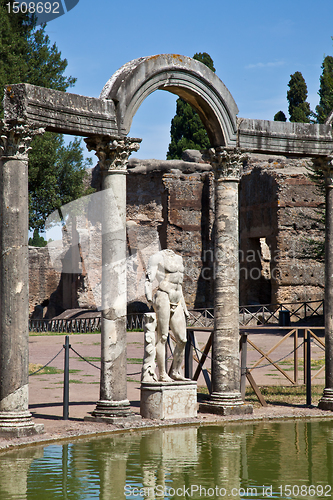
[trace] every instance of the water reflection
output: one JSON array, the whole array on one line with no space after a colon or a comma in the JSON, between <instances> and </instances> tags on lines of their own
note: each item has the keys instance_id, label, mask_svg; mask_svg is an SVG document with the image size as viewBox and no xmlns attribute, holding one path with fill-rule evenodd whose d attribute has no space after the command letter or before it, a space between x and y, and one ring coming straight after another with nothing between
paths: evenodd
<instances>
[{"instance_id":1,"label":"water reflection","mask_svg":"<svg viewBox=\"0 0 333 500\"><path fill-rule=\"evenodd\" d=\"M223 426L195 427L161 429L102 438L62 446L54 445L41 449L29 449L0 455L0 500L28 499L34 500L47 498L68 500L95 499L154 499L251 498L261 499L272 498L331 498L333 474L333 421L304 422L295 421L282 423L234 424ZM288 496L288 487L294 488Z\"/></svg>"}]
</instances>

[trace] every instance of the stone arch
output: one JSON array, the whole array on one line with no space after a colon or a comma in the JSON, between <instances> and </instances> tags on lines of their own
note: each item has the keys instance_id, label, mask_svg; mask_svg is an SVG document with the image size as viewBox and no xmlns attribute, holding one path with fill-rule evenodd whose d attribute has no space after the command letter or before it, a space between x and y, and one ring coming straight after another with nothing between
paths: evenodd
<instances>
[{"instance_id":1,"label":"stone arch","mask_svg":"<svg viewBox=\"0 0 333 500\"><path fill-rule=\"evenodd\" d=\"M202 63L186 56L171 54L164 54L147 57L143 57L129 62L116 71L104 87L100 95L101 99L112 100L115 105L119 135L123 136L129 133L133 117L141 104L146 97L157 89L168 91L177 95L192 105L198 113L207 131L212 146L236 147L237 128L236 117L238 110L237 106L230 92L219 78L207 67Z\"/></svg>"}]
</instances>

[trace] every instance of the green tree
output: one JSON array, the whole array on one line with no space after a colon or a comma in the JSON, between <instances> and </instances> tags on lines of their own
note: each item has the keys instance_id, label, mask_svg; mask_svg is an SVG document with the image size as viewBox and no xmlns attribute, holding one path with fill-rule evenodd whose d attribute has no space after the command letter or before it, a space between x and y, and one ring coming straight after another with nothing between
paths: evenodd
<instances>
[{"instance_id":1,"label":"green tree","mask_svg":"<svg viewBox=\"0 0 333 500\"><path fill-rule=\"evenodd\" d=\"M325 56L322 66L322 73L320 79L320 88L318 92L320 99L319 103L316 107L316 118L318 123L324 123L329 114L333 109L333 56ZM310 256L320 261L324 261L325 255L325 207L323 206L317 209L317 216L314 220L322 229L321 233L322 235L321 239L317 240L310 240ZM324 198L325 194L325 177L323 171L311 169L308 175L316 186L317 190Z\"/></svg>"},{"instance_id":2,"label":"green tree","mask_svg":"<svg viewBox=\"0 0 333 500\"><path fill-rule=\"evenodd\" d=\"M30 237L28 242L29 246L41 247L45 247L46 246L48 242L44 239L44 237L39 235L38 229L35 229L33 233L33 237Z\"/></svg>"},{"instance_id":3,"label":"green tree","mask_svg":"<svg viewBox=\"0 0 333 500\"><path fill-rule=\"evenodd\" d=\"M93 190L85 185L86 169L91 163L91 159L84 160L80 141L76 138L65 147L63 135L48 133L47 132L42 136L38 136L34 138L33 147L29 155L29 211L30 227L42 231L44 230L45 220L49 214L63 205L85 194L90 194Z\"/></svg>"},{"instance_id":4,"label":"green tree","mask_svg":"<svg viewBox=\"0 0 333 500\"><path fill-rule=\"evenodd\" d=\"M291 77L288 85L290 90L287 93L287 99L289 103L289 107L288 109L290 117L290 122L296 122L309 123L311 114L310 105L306 100L308 94L307 90L307 86L302 73L297 71Z\"/></svg>"},{"instance_id":5,"label":"green tree","mask_svg":"<svg viewBox=\"0 0 333 500\"><path fill-rule=\"evenodd\" d=\"M5 84L27 83L63 91L74 85L76 78L64 76L67 65L67 60L62 58L55 43L52 46L48 36L45 32L45 25L36 30L36 23L34 17L28 14L16 13L8 13L8 9L4 0L0 0L0 88L4 88ZM62 205L87 193L83 182L86 175L86 168L91 164L91 160L83 160L83 150L78 139L74 139L68 146L64 146L63 136L59 134L46 133L42 136L35 137L32 142L29 157L29 223L30 229L44 230L45 220L50 213Z\"/></svg>"},{"instance_id":6,"label":"green tree","mask_svg":"<svg viewBox=\"0 0 333 500\"><path fill-rule=\"evenodd\" d=\"M276 113L274 117L274 121L278 121L285 122L287 121L287 119L283 111L280 111Z\"/></svg>"},{"instance_id":7,"label":"green tree","mask_svg":"<svg viewBox=\"0 0 333 500\"><path fill-rule=\"evenodd\" d=\"M329 114L333 109L333 56L325 56L322 66L322 74L320 78L320 88L318 92L320 99L319 103L316 107L316 114L318 123L324 123Z\"/></svg>"},{"instance_id":8,"label":"green tree","mask_svg":"<svg viewBox=\"0 0 333 500\"><path fill-rule=\"evenodd\" d=\"M210 148L210 142L205 128L197 112L192 108L190 104L179 97L176 102L176 113L171 123L171 139L167 154L167 159L181 159L182 152L187 149L194 149L198 150ZM203 63L214 72L215 72L213 61L209 54L205 53L196 53L193 58Z\"/></svg>"}]
</instances>

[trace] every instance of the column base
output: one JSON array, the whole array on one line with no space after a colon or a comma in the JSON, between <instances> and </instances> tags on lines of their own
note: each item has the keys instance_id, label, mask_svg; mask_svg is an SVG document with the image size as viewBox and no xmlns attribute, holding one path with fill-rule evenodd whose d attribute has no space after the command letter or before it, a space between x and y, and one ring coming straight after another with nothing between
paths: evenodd
<instances>
[{"instance_id":1,"label":"column base","mask_svg":"<svg viewBox=\"0 0 333 500\"><path fill-rule=\"evenodd\" d=\"M324 391L323 395L318 404L318 408L322 410L331 411L333 411L333 389L329 388L325 388Z\"/></svg>"},{"instance_id":2,"label":"column base","mask_svg":"<svg viewBox=\"0 0 333 500\"><path fill-rule=\"evenodd\" d=\"M205 402L200 403L199 408L199 412L211 413L221 415L236 415L251 414L253 413L253 409L252 405L244 403L241 397L241 393L212 393L209 400Z\"/></svg>"},{"instance_id":3,"label":"column base","mask_svg":"<svg viewBox=\"0 0 333 500\"><path fill-rule=\"evenodd\" d=\"M44 431L44 425L34 423L31 413L28 411L15 412L14 411L10 412L0 412L0 437L24 437L38 434L42 434Z\"/></svg>"},{"instance_id":4,"label":"column base","mask_svg":"<svg viewBox=\"0 0 333 500\"><path fill-rule=\"evenodd\" d=\"M101 400L96 403L96 408L89 416L85 416L84 419L85 421L94 422L104 422L113 424L120 423L130 420L141 420L140 415L134 413L130 408L130 404L128 400L114 401Z\"/></svg>"}]
</instances>

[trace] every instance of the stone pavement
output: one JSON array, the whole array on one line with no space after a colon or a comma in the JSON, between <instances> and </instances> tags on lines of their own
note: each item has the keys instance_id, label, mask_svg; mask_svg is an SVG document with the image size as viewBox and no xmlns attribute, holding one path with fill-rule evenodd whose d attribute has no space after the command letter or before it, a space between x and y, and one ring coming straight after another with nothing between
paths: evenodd
<instances>
[{"instance_id":1,"label":"stone pavement","mask_svg":"<svg viewBox=\"0 0 333 500\"><path fill-rule=\"evenodd\" d=\"M61 352L50 364L55 373L58 369L60 373L38 374L30 376L29 385L29 408L37 423L44 423L45 433L35 437L8 439L0 438L0 449L6 449L10 447L33 442L43 443L59 439L71 439L75 437L110 432L128 427L132 428L190 423L221 422L239 417L223 417L206 414L199 414L198 418L172 422L153 421L145 419L132 423L122 423L118 425L84 422L83 418L95 409L96 402L99 398L100 334L80 334L70 335L70 344L74 350L92 364L81 359L74 351L70 349L70 395L69 420L63 421L63 372L65 335L57 335L29 336L30 363L41 365L48 363L54 356ZM128 332L127 354L128 358L128 397L133 412L139 414L140 408L140 379L143 350L143 332ZM284 405L282 404L265 408L255 408L253 416L245 416L245 420L252 419L291 418L303 417L333 418L333 413L320 411L315 407ZM264 367L253 371L253 376L258 385L292 385L273 367L263 362ZM249 338L266 353L282 336L263 333L257 333ZM271 356L274 361L292 352L293 347L293 339L287 339ZM248 367L261 356L249 345L248 350ZM195 333L198 346L202 349L207 340L208 333ZM282 366L292 375L292 356L287 356ZM319 360L324 356L323 350L313 348L313 357ZM198 383L199 387L206 385L201 374ZM323 373L315 384L323 383ZM210 359L208 359L206 368L210 368ZM302 372L298 378L302 384Z\"/></svg>"}]
</instances>

